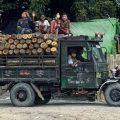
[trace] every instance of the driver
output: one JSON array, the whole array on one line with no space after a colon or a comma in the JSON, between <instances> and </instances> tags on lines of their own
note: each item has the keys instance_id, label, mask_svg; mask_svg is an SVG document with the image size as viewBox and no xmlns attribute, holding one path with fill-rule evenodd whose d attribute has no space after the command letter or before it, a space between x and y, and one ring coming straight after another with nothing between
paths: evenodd
<instances>
[{"instance_id":1,"label":"driver","mask_svg":"<svg viewBox=\"0 0 120 120\"><path fill-rule=\"evenodd\" d=\"M68 57L68 65L70 65L72 67L77 67L79 62L79 60L77 60L77 56L76 51L71 51L70 55Z\"/></svg>"}]
</instances>

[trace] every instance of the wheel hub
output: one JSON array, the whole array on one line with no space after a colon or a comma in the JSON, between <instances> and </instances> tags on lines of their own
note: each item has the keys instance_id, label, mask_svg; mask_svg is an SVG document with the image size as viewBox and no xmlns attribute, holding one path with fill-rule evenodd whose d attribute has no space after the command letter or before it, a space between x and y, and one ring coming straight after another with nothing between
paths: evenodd
<instances>
[{"instance_id":1,"label":"wheel hub","mask_svg":"<svg viewBox=\"0 0 120 120\"><path fill-rule=\"evenodd\" d=\"M27 97L27 95L25 91L19 91L17 95L17 99L20 101L25 101Z\"/></svg>"},{"instance_id":2,"label":"wheel hub","mask_svg":"<svg viewBox=\"0 0 120 120\"><path fill-rule=\"evenodd\" d=\"M110 95L112 100L116 102L120 101L120 90L116 89L112 90Z\"/></svg>"}]
</instances>

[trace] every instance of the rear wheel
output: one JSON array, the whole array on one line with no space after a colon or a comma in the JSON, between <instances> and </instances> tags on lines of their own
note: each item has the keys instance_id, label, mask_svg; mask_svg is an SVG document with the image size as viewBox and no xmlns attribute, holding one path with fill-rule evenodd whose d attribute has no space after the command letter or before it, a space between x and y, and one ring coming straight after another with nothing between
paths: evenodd
<instances>
[{"instance_id":1,"label":"rear wheel","mask_svg":"<svg viewBox=\"0 0 120 120\"><path fill-rule=\"evenodd\" d=\"M13 105L23 107L32 106L34 104L35 98L35 94L32 88L29 84L23 83L19 83L15 85L14 85L11 90L10 93L10 98Z\"/></svg>"},{"instance_id":2,"label":"rear wheel","mask_svg":"<svg viewBox=\"0 0 120 120\"><path fill-rule=\"evenodd\" d=\"M36 95L35 100L35 104L38 105L44 105L48 103L50 101L51 97L51 92L42 92L42 94L44 98L44 100L41 99L41 97L40 99L38 95Z\"/></svg>"},{"instance_id":3,"label":"rear wheel","mask_svg":"<svg viewBox=\"0 0 120 120\"><path fill-rule=\"evenodd\" d=\"M120 84L118 83L114 84L112 84L107 87L105 91L105 97L106 101L109 105L116 106L120 106Z\"/></svg>"}]
</instances>

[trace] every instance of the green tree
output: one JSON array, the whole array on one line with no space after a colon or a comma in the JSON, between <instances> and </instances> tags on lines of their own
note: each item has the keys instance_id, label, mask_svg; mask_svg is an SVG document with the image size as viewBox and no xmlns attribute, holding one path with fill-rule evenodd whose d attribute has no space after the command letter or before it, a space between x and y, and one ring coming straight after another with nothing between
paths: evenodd
<instances>
[{"instance_id":1,"label":"green tree","mask_svg":"<svg viewBox=\"0 0 120 120\"><path fill-rule=\"evenodd\" d=\"M29 8L31 13L33 10L36 14L38 18L41 14L44 14L48 4L49 4L50 0L31 0L30 8Z\"/></svg>"},{"instance_id":2,"label":"green tree","mask_svg":"<svg viewBox=\"0 0 120 120\"><path fill-rule=\"evenodd\" d=\"M112 17L116 17L116 5L114 4L114 0L75 0L71 8L72 11L74 15L76 20L79 21L85 21L90 19L94 19L103 18L105 17L105 14L109 14L111 18Z\"/></svg>"}]
</instances>

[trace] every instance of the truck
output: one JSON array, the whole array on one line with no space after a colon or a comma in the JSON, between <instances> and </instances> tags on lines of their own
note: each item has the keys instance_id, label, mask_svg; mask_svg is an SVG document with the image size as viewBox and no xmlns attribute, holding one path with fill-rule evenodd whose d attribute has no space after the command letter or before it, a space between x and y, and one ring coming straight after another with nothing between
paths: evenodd
<instances>
[{"instance_id":1,"label":"truck","mask_svg":"<svg viewBox=\"0 0 120 120\"><path fill-rule=\"evenodd\" d=\"M52 98L56 97L78 99L84 98L83 100L95 101L96 99L101 98L102 94L104 95L107 104L114 106L120 106L120 81L119 77L115 77L115 70L112 71L113 77L109 78L109 73L107 61L105 55L102 50L101 44L102 38L98 39L91 37L87 36L78 36L74 37L72 36L68 37L58 38L58 53L55 55L42 55L44 54L36 55L0 55L0 86L7 85L6 91L10 91L10 98L13 105L22 107L31 106L36 104L43 105L47 104L50 100ZM68 65L68 57L70 53L70 50L78 50L83 47L83 50L85 61L81 62L76 66L72 66Z\"/></svg>"}]
</instances>

